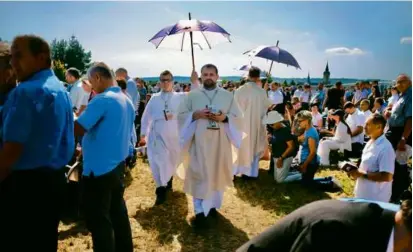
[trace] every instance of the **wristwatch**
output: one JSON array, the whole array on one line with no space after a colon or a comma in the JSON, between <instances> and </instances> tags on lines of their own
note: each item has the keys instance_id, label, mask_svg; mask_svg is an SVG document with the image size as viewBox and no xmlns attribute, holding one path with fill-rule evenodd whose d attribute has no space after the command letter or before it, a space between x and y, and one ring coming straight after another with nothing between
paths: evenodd
<instances>
[{"instance_id":1,"label":"wristwatch","mask_svg":"<svg viewBox=\"0 0 413 252\"><path fill-rule=\"evenodd\" d=\"M402 135L401 140L405 141L406 140L404 136L403 137Z\"/></svg>"}]
</instances>

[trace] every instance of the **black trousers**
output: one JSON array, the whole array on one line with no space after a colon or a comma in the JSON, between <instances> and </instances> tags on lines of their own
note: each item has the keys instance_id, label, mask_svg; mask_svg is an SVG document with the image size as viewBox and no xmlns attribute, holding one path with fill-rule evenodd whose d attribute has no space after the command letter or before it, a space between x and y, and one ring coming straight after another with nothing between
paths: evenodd
<instances>
[{"instance_id":1,"label":"black trousers","mask_svg":"<svg viewBox=\"0 0 413 252\"><path fill-rule=\"evenodd\" d=\"M409 173L407 165L400 165L396 160L395 165L395 169L393 177L392 191L391 202L397 202L403 192L407 190L411 182L410 180ZM397 150L397 146L403 134L404 127L391 127L386 133L386 137L391 143L394 149ZM406 140L406 144L411 146L412 142L411 134Z\"/></svg>"},{"instance_id":2,"label":"black trousers","mask_svg":"<svg viewBox=\"0 0 413 252\"><path fill-rule=\"evenodd\" d=\"M135 118L134 124L135 122L136 133L139 141L141 129L141 121L144 110L146 105L145 103L141 101L139 104L138 113Z\"/></svg>"},{"instance_id":3,"label":"black trousers","mask_svg":"<svg viewBox=\"0 0 413 252\"><path fill-rule=\"evenodd\" d=\"M314 164L308 164L306 172L302 173L302 179L301 181L304 186L319 190L325 191L329 191L333 190L334 184L331 180L327 180L324 178L320 178L314 179L314 177L319 167L319 166L318 162Z\"/></svg>"},{"instance_id":4,"label":"black trousers","mask_svg":"<svg viewBox=\"0 0 413 252\"><path fill-rule=\"evenodd\" d=\"M123 198L124 190L124 177L125 163L121 162L115 169L108 173L101 176L94 177L93 174L88 177L84 176L84 195L83 195L85 211L85 218L87 227L92 234L93 246L95 252L132 252L133 248L130 223L125 202Z\"/></svg>"},{"instance_id":5,"label":"black trousers","mask_svg":"<svg viewBox=\"0 0 413 252\"><path fill-rule=\"evenodd\" d=\"M14 252L38 251L51 252L57 251L58 229L62 207L65 196L65 189L66 181L64 173L64 169L56 170L45 168L25 171L18 171L14 172L0 184L0 251L5 252L11 251Z\"/></svg>"}]
</instances>

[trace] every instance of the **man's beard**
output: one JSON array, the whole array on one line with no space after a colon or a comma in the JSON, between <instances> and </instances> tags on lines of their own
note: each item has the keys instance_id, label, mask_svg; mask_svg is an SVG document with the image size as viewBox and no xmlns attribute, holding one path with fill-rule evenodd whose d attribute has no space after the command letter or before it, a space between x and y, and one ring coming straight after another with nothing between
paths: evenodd
<instances>
[{"instance_id":1,"label":"man's beard","mask_svg":"<svg viewBox=\"0 0 413 252\"><path fill-rule=\"evenodd\" d=\"M216 86L216 82L212 81L214 80L208 79L204 81L203 80L203 85L205 89L209 89L210 90L215 88Z\"/></svg>"}]
</instances>

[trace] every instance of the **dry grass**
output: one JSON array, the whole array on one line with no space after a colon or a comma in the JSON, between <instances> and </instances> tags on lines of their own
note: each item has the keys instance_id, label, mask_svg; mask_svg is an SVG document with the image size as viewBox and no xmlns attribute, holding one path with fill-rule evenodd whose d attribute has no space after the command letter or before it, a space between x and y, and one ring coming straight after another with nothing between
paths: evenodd
<instances>
[{"instance_id":1,"label":"dry grass","mask_svg":"<svg viewBox=\"0 0 413 252\"><path fill-rule=\"evenodd\" d=\"M335 193L333 194L315 191L309 191L296 184L276 184L266 171L268 162L261 162L260 178L256 181L246 181L236 180L234 188L229 188L224 195L223 207L220 211L220 216L211 230L201 234L195 233L188 221L193 215L193 209L192 198L182 192L183 183L176 178L174 182L174 192L170 194L166 204L158 207L153 207L155 186L148 166L146 162L139 160L136 168L132 170L130 182L125 194L132 230L133 240L135 251L146 251L167 252L180 251L184 252L233 251L253 236L261 232L285 215L304 204L321 199L351 196L354 183L342 172L335 170L323 170L318 175L333 175L340 180L345 191L341 194ZM80 224L64 225L60 226L59 251L92 251L92 243L91 238L84 226Z\"/></svg>"}]
</instances>

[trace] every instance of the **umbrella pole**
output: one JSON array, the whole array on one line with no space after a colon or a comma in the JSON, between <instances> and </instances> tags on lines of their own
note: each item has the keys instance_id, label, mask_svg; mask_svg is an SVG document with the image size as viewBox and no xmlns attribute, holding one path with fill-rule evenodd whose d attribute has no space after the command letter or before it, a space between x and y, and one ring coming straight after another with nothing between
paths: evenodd
<instances>
[{"instance_id":1,"label":"umbrella pole","mask_svg":"<svg viewBox=\"0 0 413 252\"><path fill-rule=\"evenodd\" d=\"M194 55L193 40L193 34L191 30L190 35L190 42L191 46L192 62L193 70L195 70L195 66ZM191 20L191 13L189 13L189 20Z\"/></svg>"},{"instance_id":2,"label":"umbrella pole","mask_svg":"<svg viewBox=\"0 0 413 252\"><path fill-rule=\"evenodd\" d=\"M271 72L273 64L273 61L271 61L269 72L270 77L271 76ZM279 40L277 40L276 46L277 48L279 44Z\"/></svg>"},{"instance_id":3,"label":"umbrella pole","mask_svg":"<svg viewBox=\"0 0 413 252\"><path fill-rule=\"evenodd\" d=\"M271 77L271 72L273 65L273 61L271 61L270 68L268 73Z\"/></svg>"}]
</instances>

